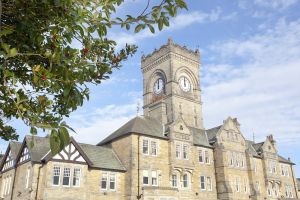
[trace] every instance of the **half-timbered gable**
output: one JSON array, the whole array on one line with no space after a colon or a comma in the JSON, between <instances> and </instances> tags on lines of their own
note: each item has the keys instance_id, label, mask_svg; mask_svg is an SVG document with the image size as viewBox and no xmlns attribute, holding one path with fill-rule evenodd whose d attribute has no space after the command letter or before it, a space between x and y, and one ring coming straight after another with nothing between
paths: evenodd
<instances>
[{"instance_id":1,"label":"half-timbered gable","mask_svg":"<svg viewBox=\"0 0 300 200\"><path fill-rule=\"evenodd\" d=\"M17 142L10 142L8 146L7 150L2 159L0 166L1 172L7 171L8 170L14 167L16 159L16 157L21 145L21 143Z\"/></svg>"},{"instance_id":2,"label":"half-timbered gable","mask_svg":"<svg viewBox=\"0 0 300 200\"><path fill-rule=\"evenodd\" d=\"M44 156L43 160L46 162L50 160L64 162L68 162L81 163L88 164L90 167L93 164L85 153L78 144L73 138L71 138L70 143L71 144L66 145L65 148L55 155L53 157L50 151Z\"/></svg>"}]
</instances>

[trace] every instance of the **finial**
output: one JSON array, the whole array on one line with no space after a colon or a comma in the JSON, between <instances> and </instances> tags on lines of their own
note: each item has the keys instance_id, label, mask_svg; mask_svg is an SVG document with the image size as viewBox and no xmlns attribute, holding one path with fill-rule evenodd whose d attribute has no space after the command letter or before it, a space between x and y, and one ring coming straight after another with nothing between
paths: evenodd
<instances>
[{"instance_id":1,"label":"finial","mask_svg":"<svg viewBox=\"0 0 300 200\"><path fill-rule=\"evenodd\" d=\"M168 39L168 44L173 44L174 43L172 38L170 36Z\"/></svg>"},{"instance_id":2,"label":"finial","mask_svg":"<svg viewBox=\"0 0 300 200\"><path fill-rule=\"evenodd\" d=\"M255 134L253 130L253 143L255 143Z\"/></svg>"},{"instance_id":3,"label":"finial","mask_svg":"<svg viewBox=\"0 0 300 200\"><path fill-rule=\"evenodd\" d=\"M137 116L139 116L140 107L140 103L138 101L137 103Z\"/></svg>"}]
</instances>

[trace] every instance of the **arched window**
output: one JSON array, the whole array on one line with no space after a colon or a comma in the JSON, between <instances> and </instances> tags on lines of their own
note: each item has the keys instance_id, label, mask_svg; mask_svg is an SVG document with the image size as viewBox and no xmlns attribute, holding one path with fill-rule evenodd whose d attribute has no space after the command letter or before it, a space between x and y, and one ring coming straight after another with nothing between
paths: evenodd
<instances>
[{"instance_id":1,"label":"arched window","mask_svg":"<svg viewBox=\"0 0 300 200\"><path fill-rule=\"evenodd\" d=\"M189 176L186 172L183 176L183 188L188 188L189 186Z\"/></svg>"}]
</instances>

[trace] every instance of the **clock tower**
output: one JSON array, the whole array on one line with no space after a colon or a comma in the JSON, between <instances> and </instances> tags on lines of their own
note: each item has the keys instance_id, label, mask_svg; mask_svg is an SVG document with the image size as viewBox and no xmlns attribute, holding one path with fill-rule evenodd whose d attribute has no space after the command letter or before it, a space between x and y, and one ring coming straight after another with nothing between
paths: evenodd
<instances>
[{"instance_id":1,"label":"clock tower","mask_svg":"<svg viewBox=\"0 0 300 200\"><path fill-rule=\"evenodd\" d=\"M198 50L193 51L174 43L170 38L167 44L162 46L157 50L146 56L142 55L141 67L143 75L144 105L144 115L154 118L160 121L165 125L168 125L174 122L178 119L182 119L186 124L187 126L204 129L203 125L202 106L200 91L199 69L200 67L200 54Z\"/></svg>"}]
</instances>

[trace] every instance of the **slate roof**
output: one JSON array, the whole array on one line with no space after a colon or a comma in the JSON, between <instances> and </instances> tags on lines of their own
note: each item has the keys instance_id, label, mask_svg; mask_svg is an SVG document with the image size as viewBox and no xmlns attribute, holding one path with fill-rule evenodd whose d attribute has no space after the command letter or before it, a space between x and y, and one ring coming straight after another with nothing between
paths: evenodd
<instances>
[{"instance_id":1,"label":"slate roof","mask_svg":"<svg viewBox=\"0 0 300 200\"><path fill-rule=\"evenodd\" d=\"M36 162L41 162L41 160L50 150L50 142L48 137L44 137L34 136L27 135L26 137L25 135L25 139L29 153L31 157L31 161ZM32 142L33 146L31 144Z\"/></svg>"},{"instance_id":2,"label":"slate roof","mask_svg":"<svg viewBox=\"0 0 300 200\"><path fill-rule=\"evenodd\" d=\"M215 139L216 135L221 127L223 126L222 125L209 129L206 130L207 136L209 141L211 141Z\"/></svg>"},{"instance_id":3,"label":"slate roof","mask_svg":"<svg viewBox=\"0 0 300 200\"><path fill-rule=\"evenodd\" d=\"M126 170L112 149L105 147L98 146L87 144L78 143L81 148L85 153L91 161L93 163L92 167L105 169L109 169L125 171Z\"/></svg>"},{"instance_id":4,"label":"slate roof","mask_svg":"<svg viewBox=\"0 0 300 200\"><path fill-rule=\"evenodd\" d=\"M165 139L169 138L163 134L163 127L161 123L154 119L146 116L137 116L129 121L118 129L103 140L97 145L102 145L108 143L113 140L126 135L130 133L136 133Z\"/></svg>"},{"instance_id":5,"label":"slate roof","mask_svg":"<svg viewBox=\"0 0 300 200\"><path fill-rule=\"evenodd\" d=\"M208 147L213 147L209 144L208 140L205 130L192 127L188 127L191 132L193 135L193 141L195 145L203 146Z\"/></svg>"},{"instance_id":6,"label":"slate roof","mask_svg":"<svg viewBox=\"0 0 300 200\"><path fill-rule=\"evenodd\" d=\"M280 155L278 155L279 162L280 162L296 165L294 163L289 160L285 158Z\"/></svg>"},{"instance_id":7,"label":"slate roof","mask_svg":"<svg viewBox=\"0 0 300 200\"><path fill-rule=\"evenodd\" d=\"M15 160L17 156L22 144L21 142L11 141L9 144L11 152L11 155L14 160Z\"/></svg>"},{"instance_id":8,"label":"slate roof","mask_svg":"<svg viewBox=\"0 0 300 200\"><path fill-rule=\"evenodd\" d=\"M126 170L112 149L104 147L94 145L79 143L77 143L83 152L91 162L92 162L90 167L105 169L120 170L124 171L125 170ZM50 150L50 140L48 137L44 137L32 136L28 135L24 137L31 157L31 161L36 162L42 162L42 160L45 156L49 154ZM18 143L19 149L21 148L22 143ZM34 143L33 147L30 145L32 140ZM72 141L76 142L73 138ZM21 152L16 152L19 153Z\"/></svg>"}]
</instances>

